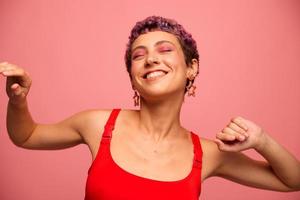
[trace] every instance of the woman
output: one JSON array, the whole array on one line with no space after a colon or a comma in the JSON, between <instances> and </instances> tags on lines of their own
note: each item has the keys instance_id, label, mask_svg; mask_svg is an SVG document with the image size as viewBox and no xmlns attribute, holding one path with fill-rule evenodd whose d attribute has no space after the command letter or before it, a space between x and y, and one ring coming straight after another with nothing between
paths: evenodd
<instances>
[{"instance_id":1,"label":"woman","mask_svg":"<svg viewBox=\"0 0 300 200\"><path fill-rule=\"evenodd\" d=\"M9 97L7 116L7 130L12 141L19 147L30 149L59 149L71 147L82 143L87 144L92 154L93 162L90 168L86 186L86 199L131 199L198 199L201 191L201 183L208 178L214 176L219 176L248 186L277 191L295 191L300 190L300 165L298 160L280 145L267 133L259 126L249 120L239 117L232 118L226 127L217 135L214 141L202 138L181 126L180 121L180 113L185 94L189 96L194 96L196 87L192 84L198 73L199 56L195 42L190 34L176 21L156 16L152 16L136 24L131 33L127 47L125 58L127 68L134 93L134 102L136 106L140 106L140 110L88 110L80 112L56 124L40 124L35 122L30 115L26 100L31 84L30 76L20 67L7 63L0 63L0 73L7 78L7 93ZM265 161L255 161L240 152L253 148L267 160Z\"/></svg>"}]
</instances>

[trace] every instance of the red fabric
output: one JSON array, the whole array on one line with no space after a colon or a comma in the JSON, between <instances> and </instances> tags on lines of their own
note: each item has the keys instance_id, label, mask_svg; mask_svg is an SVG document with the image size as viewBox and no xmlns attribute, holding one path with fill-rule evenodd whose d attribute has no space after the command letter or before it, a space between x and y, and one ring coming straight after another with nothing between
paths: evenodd
<instances>
[{"instance_id":1,"label":"red fabric","mask_svg":"<svg viewBox=\"0 0 300 200\"><path fill-rule=\"evenodd\" d=\"M120 109L114 109L111 113L109 118L105 126L100 145L97 155L88 172L88 176L86 186L85 200L152 200L156 199L185 200L198 200L201 192L201 179L202 157L202 151L200 142L198 136L192 132L191 132L194 148L194 158L193 167L188 176L183 179L176 181L161 181L145 178L129 173L117 165L111 157L110 148L110 143L115 122Z\"/></svg>"}]
</instances>

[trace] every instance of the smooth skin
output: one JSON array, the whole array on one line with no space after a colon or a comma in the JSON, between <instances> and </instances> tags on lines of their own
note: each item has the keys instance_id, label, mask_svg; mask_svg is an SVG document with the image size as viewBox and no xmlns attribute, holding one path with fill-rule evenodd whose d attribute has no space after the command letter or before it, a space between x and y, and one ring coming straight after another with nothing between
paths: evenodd
<instances>
[{"instance_id":1,"label":"smooth skin","mask_svg":"<svg viewBox=\"0 0 300 200\"><path fill-rule=\"evenodd\" d=\"M189 172L192 162L193 155L191 138L188 130L180 125L180 112L184 97L184 91L187 78L195 76L198 71L198 61L194 58L190 64L186 65L183 52L177 38L172 34L160 31L153 31L139 36L132 45L132 62L131 81L133 89L137 90L141 97L140 110L122 110L119 114L111 143L111 153L115 162L128 172L145 177L160 180L179 180L185 177ZM214 141L205 138L201 138L203 153L202 181L214 176L222 177L247 186L278 191L300 191L300 163L295 157L279 144L261 127L251 121L240 116L232 118L226 126L217 134ZM59 149L68 148L80 144L85 144L89 147L94 161L97 154L103 128L111 110L86 110L75 114L55 124L43 124L35 122L30 115L26 97L30 89L32 82L28 73L23 68L3 61L0 65L0 73L3 77L7 77L6 91L9 99L7 110L7 129L12 142L17 146L28 149ZM241 152L248 149L253 149L265 158L265 161L255 161ZM168 73L161 77L152 79L145 79L145 74L154 70L161 70Z\"/></svg>"}]
</instances>

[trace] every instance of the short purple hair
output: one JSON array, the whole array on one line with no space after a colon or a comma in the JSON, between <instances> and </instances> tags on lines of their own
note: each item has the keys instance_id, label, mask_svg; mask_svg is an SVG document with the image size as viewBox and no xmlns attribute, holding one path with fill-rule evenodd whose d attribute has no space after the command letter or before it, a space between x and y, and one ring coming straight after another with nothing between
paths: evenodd
<instances>
[{"instance_id":1,"label":"short purple hair","mask_svg":"<svg viewBox=\"0 0 300 200\"><path fill-rule=\"evenodd\" d=\"M177 37L183 51L185 59L186 65L191 64L193 58L199 60L199 56L196 43L191 34L186 31L183 26L176 22L175 20L166 18L159 16L150 16L145 19L141 21L137 22L131 31L127 45L125 57L125 61L127 70L131 78L131 50L133 42L142 34L149 32L158 30L166 32L173 34Z\"/></svg>"}]
</instances>

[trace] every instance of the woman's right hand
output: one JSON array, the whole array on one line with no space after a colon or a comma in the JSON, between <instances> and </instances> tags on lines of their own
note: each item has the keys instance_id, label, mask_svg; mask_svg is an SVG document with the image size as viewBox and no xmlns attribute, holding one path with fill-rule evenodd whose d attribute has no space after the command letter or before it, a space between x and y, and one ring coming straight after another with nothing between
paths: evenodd
<instances>
[{"instance_id":1,"label":"woman's right hand","mask_svg":"<svg viewBox=\"0 0 300 200\"><path fill-rule=\"evenodd\" d=\"M9 102L15 105L21 105L26 102L26 97L29 91L32 81L29 75L24 69L13 64L7 63L8 62L4 62L0 63L0 72L3 76L7 77L6 84L6 91L9 98Z\"/></svg>"}]
</instances>

